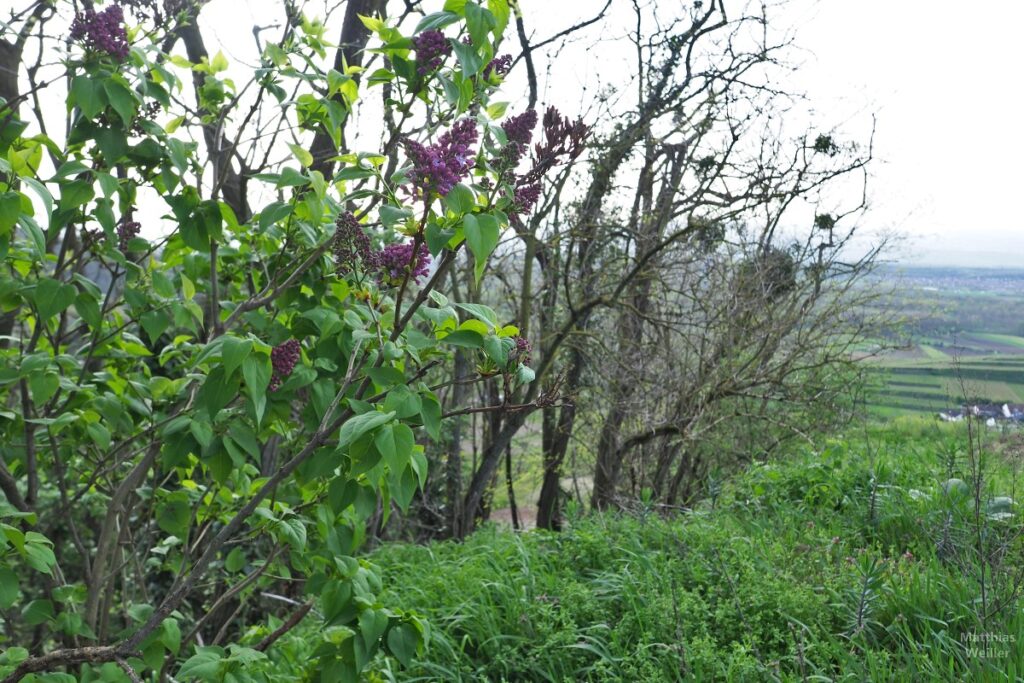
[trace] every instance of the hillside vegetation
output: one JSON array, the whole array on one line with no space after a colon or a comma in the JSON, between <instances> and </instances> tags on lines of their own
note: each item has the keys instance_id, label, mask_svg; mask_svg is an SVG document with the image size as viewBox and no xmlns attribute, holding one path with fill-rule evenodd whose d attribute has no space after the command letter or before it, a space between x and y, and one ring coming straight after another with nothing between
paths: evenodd
<instances>
[{"instance_id":1,"label":"hillside vegetation","mask_svg":"<svg viewBox=\"0 0 1024 683\"><path fill-rule=\"evenodd\" d=\"M490 527L460 543L387 546L373 556L395 601L426 616L434 631L427 652L412 669L380 671L389 680L507 681L818 680L1018 680L1024 669L1024 621L1016 608L1002 609L1017 593L1012 578L1021 567L1019 520L1002 497L1014 492L1021 444L997 443L972 457L964 430L905 421L802 451L785 462L761 463L728 483L695 510L640 509L636 514L575 515L564 533L531 532L519 534ZM995 550L999 560L987 563L985 605L982 609L978 535L986 556ZM979 461L984 470L977 511L972 486ZM951 477L967 483L943 487Z\"/></svg>"}]
</instances>

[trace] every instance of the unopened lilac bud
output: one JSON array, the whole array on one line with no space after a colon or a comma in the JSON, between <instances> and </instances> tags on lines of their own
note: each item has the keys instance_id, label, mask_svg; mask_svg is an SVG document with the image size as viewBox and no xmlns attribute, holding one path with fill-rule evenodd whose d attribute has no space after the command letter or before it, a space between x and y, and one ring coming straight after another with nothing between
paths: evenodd
<instances>
[{"instance_id":1,"label":"unopened lilac bud","mask_svg":"<svg viewBox=\"0 0 1024 683\"><path fill-rule=\"evenodd\" d=\"M431 261L429 252L425 244L421 243L414 257L413 243L389 244L380 254L381 277L385 284L398 285L405 279L407 272L410 279L418 284L423 277L427 275Z\"/></svg>"},{"instance_id":2,"label":"unopened lilac bud","mask_svg":"<svg viewBox=\"0 0 1024 683\"><path fill-rule=\"evenodd\" d=\"M301 345L296 339L290 339L285 342L273 348L271 352L271 359L273 370L270 386L271 391L276 390L287 377L291 374L301 355Z\"/></svg>"},{"instance_id":3,"label":"unopened lilac bud","mask_svg":"<svg viewBox=\"0 0 1024 683\"><path fill-rule=\"evenodd\" d=\"M131 214L124 216L117 226L117 233L119 240L119 249L123 252L127 252L130 240L136 237L139 233L141 229L141 224L131 219Z\"/></svg>"},{"instance_id":4,"label":"unopened lilac bud","mask_svg":"<svg viewBox=\"0 0 1024 683\"><path fill-rule=\"evenodd\" d=\"M438 69L443 63L445 57L450 54L452 47L441 31L435 29L426 31L414 37L412 41L416 55L417 71L422 76Z\"/></svg>"},{"instance_id":5,"label":"unopened lilac bud","mask_svg":"<svg viewBox=\"0 0 1024 683\"><path fill-rule=\"evenodd\" d=\"M492 60L483 70L483 75L485 79L489 79L492 73L502 77L506 76L510 71L512 64L512 55L503 55Z\"/></svg>"}]
</instances>

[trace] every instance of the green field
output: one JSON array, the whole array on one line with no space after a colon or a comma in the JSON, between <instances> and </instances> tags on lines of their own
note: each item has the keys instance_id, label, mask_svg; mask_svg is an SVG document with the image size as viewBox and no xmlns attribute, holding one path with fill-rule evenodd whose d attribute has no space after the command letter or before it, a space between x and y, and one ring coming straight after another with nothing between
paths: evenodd
<instances>
[{"instance_id":1,"label":"green field","mask_svg":"<svg viewBox=\"0 0 1024 683\"><path fill-rule=\"evenodd\" d=\"M870 408L875 416L888 417L902 414L931 413L960 405L967 401L981 403L1024 403L1024 338L1010 335L982 333L965 333L954 338L925 338L915 347L884 355L871 361L877 388L872 397Z\"/></svg>"}]
</instances>

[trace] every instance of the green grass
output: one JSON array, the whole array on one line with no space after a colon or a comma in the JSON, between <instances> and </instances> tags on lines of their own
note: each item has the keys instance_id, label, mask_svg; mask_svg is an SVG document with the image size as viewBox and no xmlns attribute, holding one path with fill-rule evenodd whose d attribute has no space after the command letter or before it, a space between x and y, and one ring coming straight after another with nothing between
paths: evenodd
<instances>
[{"instance_id":1,"label":"green grass","mask_svg":"<svg viewBox=\"0 0 1024 683\"><path fill-rule=\"evenodd\" d=\"M396 670L381 662L380 678L398 681L798 681L989 681L1024 680L1024 647L1009 646L1006 657L987 658L968 652L963 639L973 633L1005 634L1024 644L1024 615L1016 601L982 625L978 619L979 574L972 569L971 514L965 500L951 500L940 485L950 474L969 481L962 431L930 421L895 420L890 426L800 452L785 461L759 464L727 484L719 496L690 512L664 515L652 508L636 516L576 514L564 533L531 532L518 534L489 527L460 543L386 546L372 556L391 592L382 601L424 614L434 629L430 647L409 670ZM983 497L1008 494L1015 484L1006 459L992 457ZM986 538L1001 537L1020 529L1015 517L986 527ZM1017 542L996 578L1020 568L1021 547ZM989 573L989 601L996 591Z\"/></svg>"}]
</instances>

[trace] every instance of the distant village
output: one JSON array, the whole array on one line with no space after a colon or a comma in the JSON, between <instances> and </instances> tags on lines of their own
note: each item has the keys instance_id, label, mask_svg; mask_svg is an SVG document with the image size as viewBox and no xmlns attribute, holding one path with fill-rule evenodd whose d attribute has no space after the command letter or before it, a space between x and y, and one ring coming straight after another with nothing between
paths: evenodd
<instances>
[{"instance_id":1,"label":"distant village","mask_svg":"<svg viewBox=\"0 0 1024 683\"><path fill-rule=\"evenodd\" d=\"M970 405L957 409L942 411L937 414L940 419L947 422L959 422L970 416L979 420L984 420L987 426L994 427L1002 423L1009 423L1024 425L1024 404L995 404L984 404Z\"/></svg>"}]
</instances>

